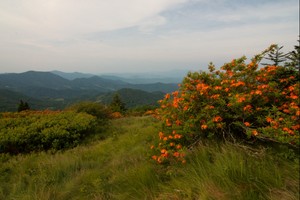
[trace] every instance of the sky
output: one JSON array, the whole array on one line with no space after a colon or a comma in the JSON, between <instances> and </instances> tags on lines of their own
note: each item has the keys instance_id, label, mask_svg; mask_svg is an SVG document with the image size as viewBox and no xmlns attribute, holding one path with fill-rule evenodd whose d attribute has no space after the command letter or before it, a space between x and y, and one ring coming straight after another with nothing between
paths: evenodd
<instances>
[{"instance_id":1,"label":"sky","mask_svg":"<svg viewBox=\"0 0 300 200\"><path fill-rule=\"evenodd\" d=\"M23 72L30 70L45 71L58 70L66 72L79 72L99 74L104 73L136 73L156 71L163 73L173 70L199 71L207 69L208 63L212 61L218 67L227 62L244 55L249 58L265 49L274 43L284 47L282 51L287 52L293 49L299 37L299 0L294 0L0 0L0 73Z\"/></svg>"}]
</instances>

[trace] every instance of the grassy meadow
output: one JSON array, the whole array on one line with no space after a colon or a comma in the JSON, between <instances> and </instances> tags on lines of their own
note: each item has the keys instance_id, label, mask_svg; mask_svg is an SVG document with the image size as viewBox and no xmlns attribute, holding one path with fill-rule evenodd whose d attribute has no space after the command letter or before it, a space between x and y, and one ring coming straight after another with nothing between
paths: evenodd
<instances>
[{"instance_id":1,"label":"grassy meadow","mask_svg":"<svg viewBox=\"0 0 300 200\"><path fill-rule=\"evenodd\" d=\"M160 126L160 122L149 116L144 117L128 117L112 120L104 133L93 135L86 139L84 143L72 149L55 152L44 152L14 155L0 154L0 200L25 200L104 199L154 199L158 200L171 199L177 200L184 199L229 199L262 199L295 200L299 199L299 155L294 153L279 153L283 148L277 149L269 147L249 147L242 145L220 142L208 142L190 150L187 156L187 163L169 166L160 165L151 160L150 146L157 136ZM100 134L106 134L106 139Z\"/></svg>"}]
</instances>

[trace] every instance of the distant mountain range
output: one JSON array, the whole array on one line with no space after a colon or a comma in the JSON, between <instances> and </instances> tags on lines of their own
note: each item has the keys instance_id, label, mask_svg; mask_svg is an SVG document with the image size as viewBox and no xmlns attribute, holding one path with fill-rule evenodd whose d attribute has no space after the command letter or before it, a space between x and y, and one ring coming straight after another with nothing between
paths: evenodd
<instances>
[{"instance_id":1,"label":"distant mountain range","mask_svg":"<svg viewBox=\"0 0 300 200\"><path fill-rule=\"evenodd\" d=\"M135 73L120 73L100 74L96 76L98 76L102 78L113 80L119 80L123 81L127 83L136 84L146 84L159 82L162 83L180 83L185 75L186 75L187 71L181 70L174 70L172 71L161 72ZM96 75L93 74L75 72L71 73L69 73L58 71L51 71L51 73L53 73L62 77L69 80L73 80L77 78L89 78Z\"/></svg>"},{"instance_id":2,"label":"distant mountain range","mask_svg":"<svg viewBox=\"0 0 300 200\"><path fill-rule=\"evenodd\" d=\"M103 76L103 77L90 74L77 73L68 73L56 71L50 72L29 71L22 73L12 73L0 74L0 111L12 111L20 99L24 99L30 101L29 103L34 104L37 109L42 108L60 109L69 104L75 101L84 100L97 100L101 96L101 100L106 103L112 93L119 91L124 95L124 90L126 94L124 98L133 100L135 96L141 96L132 102L134 103L127 102L128 105L132 106L140 104L153 104L166 93L169 93L178 89L178 83L166 83L156 82L140 84L136 84L125 82L126 78L119 78L116 76ZM145 97L145 101L141 99Z\"/></svg>"}]
</instances>

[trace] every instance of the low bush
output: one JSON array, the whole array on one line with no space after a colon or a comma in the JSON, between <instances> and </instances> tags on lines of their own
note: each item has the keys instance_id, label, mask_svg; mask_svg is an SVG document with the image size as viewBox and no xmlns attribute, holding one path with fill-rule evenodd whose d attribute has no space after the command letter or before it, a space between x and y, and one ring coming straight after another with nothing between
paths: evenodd
<instances>
[{"instance_id":1,"label":"low bush","mask_svg":"<svg viewBox=\"0 0 300 200\"><path fill-rule=\"evenodd\" d=\"M0 153L10 153L14 154L34 151L47 150L51 149L56 150L73 147L77 145L83 137L87 135L95 126L96 121L95 117L86 113L79 113L68 111L69 112L51 111L45 110L47 111L25 111L18 113L2 113L0 120Z\"/></svg>"}]
</instances>

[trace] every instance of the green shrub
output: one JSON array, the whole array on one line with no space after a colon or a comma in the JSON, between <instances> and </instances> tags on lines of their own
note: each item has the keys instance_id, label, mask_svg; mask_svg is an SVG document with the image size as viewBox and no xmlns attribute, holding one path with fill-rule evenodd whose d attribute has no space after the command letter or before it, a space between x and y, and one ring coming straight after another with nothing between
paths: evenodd
<instances>
[{"instance_id":1,"label":"green shrub","mask_svg":"<svg viewBox=\"0 0 300 200\"><path fill-rule=\"evenodd\" d=\"M99 125L105 125L110 117L110 115L111 111L105 106L99 103L94 102L84 101L85 102L80 102L72 105L66 110L72 110L79 113L82 112L84 112L91 115L96 117Z\"/></svg>"},{"instance_id":2,"label":"green shrub","mask_svg":"<svg viewBox=\"0 0 300 200\"><path fill-rule=\"evenodd\" d=\"M56 150L73 147L77 145L83 137L95 128L95 117L85 113L50 111L24 111L19 113L3 113L0 119L0 153L20 153L34 151L53 149Z\"/></svg>"}]
</instances>

